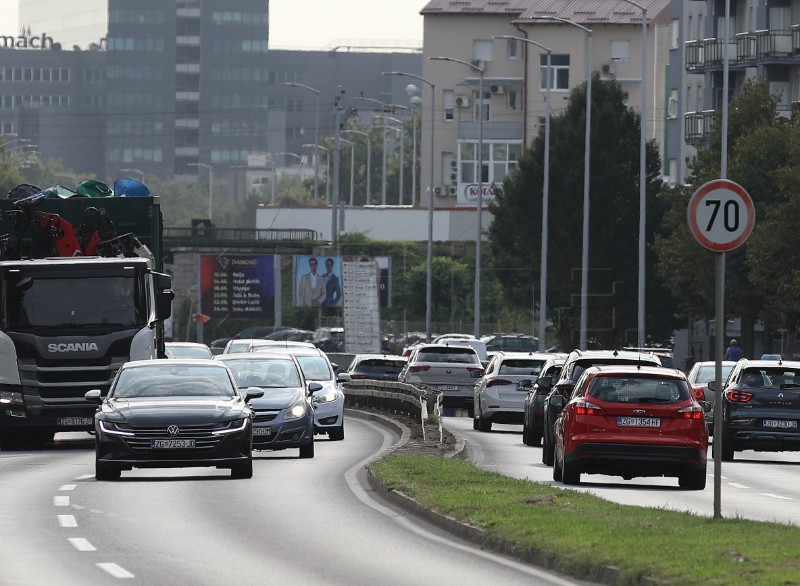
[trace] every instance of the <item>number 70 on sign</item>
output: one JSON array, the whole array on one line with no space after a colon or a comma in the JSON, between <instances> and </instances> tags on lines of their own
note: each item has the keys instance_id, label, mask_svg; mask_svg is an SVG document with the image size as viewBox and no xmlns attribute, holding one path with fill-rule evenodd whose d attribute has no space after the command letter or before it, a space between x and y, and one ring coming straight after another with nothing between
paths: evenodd
<instances>
[{"instance_id":1,"label":"number 70 on sign","mask_svg":"<svg viewBox=\"0 0 800 586\"><path fill-rule=\"evenodd\" d=\"M732 181L720 179L706 183L696 190L690 199L687 211L687 219L691 233L702 246L716 252L728 252L741 246L751 234L755 221L755 211L752 199L743 187Z\"/></svg>"}]
</instances>

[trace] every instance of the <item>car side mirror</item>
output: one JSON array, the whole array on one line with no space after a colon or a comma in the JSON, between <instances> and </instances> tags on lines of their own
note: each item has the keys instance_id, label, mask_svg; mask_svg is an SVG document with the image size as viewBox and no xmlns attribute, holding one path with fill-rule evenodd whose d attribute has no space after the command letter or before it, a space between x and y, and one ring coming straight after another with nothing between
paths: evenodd
<instances>
[{"instance_id":1,"label":"car side mirror","mask_svg":"<svg viewBox=\"0 0 800 586\"><path fill-rule=\"evenodd\" d=\"M264 396L264 390L258 387L248 387L245 391L245 402L249 402L252 399L260 398Z\"/></svg>"},{"instance_id":2,"label":"car side mirror","mask_svg":"<svg viewBox=\"0 0 800 586\"><path fill-rule=\"evenodd\" d=\"M520 388L527 390L531 389L533 385L533 383L531 379L521 379L518 384Z\"/></svg>"},{"instance_id":3,"label":"car side mirror","mask_svg":"<svg viewBox=\"0 0 800 586\"><path fill-rule=\"evenodd\" d=\"M337 382L342 383L351 381L351 375L346 372L342 372L337 374Z\"/></svg>"},{"instance_id":4,"label":"car side mirror","mask_svg":"<svg viewBox=\"0 0 800 586\"><path fill-rule=\"evenodd\" d=\"M553 394L548 401L549 405L555 409L560 410L564 409L565 401L564 397L558 394Z\"/></svg>"},{"instance_id":5,"label":"car side mirror","mask_svg":"<svg viewBox=\"0 0 800 586\"><path fill-rule=\"evenodd\" d=\"M308 393L311 394L323 389L323 385L321 383L317 382L309 382L308 385Z\"/></svg>"},{"instance_id":6,"label":"car side mirror","mask_svg":"<svg viewBox=\"0 0 800 586\"><path fill-rule=\"evenodd\" d=\"M548 375L549 376L543 376L537 379L536 384L541 389L547 389L552 388L552 376Z\"/></svg>"},{"instance_id":7,"label":"car side mirror","mask_svg":"<svg viewBox=\"0 0 800 586\"><path fill-rule=\"evenodd\" d=\"M712 405L707 401L700 401L700 405L701 405L705 413L709 413L712 409Z\"/></svg>"},{"instance_id":8,"label":"car side mirror","mask_svg":"<svg viewBox=\"0 0 800 586\"><path fill-rule=\"evenodd\" d=\"M331 363L331 366L335 373L338 373L340 369L339 365L335 363Z\"/></svg>"},{"instance_id":9,"label":"car side mirror","mask_svg":"<svg viewBox=\"0 0 800 586\"><path fill-rule=\"evenodd\" d=\"M103 399L102 395L102 391L99 389L92 389L85 393L84 398L88 401L94 403L101 403Z\"/></svg>"},{"instance_id":10,"label":"car side mirror","mask_svg":"<svg viewBox=\"0 0 800 586\"><path fill-rule=\"evenodd\" d=\"M716 385L716 381L712 381L714 380L707 382L707 388L712 391L716 392L717 390Z\"/></svg>"}]
</instances>

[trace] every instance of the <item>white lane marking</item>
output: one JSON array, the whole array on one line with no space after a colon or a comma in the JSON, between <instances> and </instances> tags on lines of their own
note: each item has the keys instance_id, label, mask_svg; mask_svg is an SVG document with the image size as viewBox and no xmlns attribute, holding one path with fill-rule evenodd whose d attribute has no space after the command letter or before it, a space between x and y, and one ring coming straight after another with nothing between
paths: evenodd
<instances>
[{"instance_id":1,"label":"white lane marking","mask_svg":"<svg viewBox=\"0 0 800 586\"><path fill-rule=\"evenodd\" d=\"M60 526L67 528L77 527L77 521L73 515L56 515Z\"/></svg>"},{"instance_id":2,"label":"white lane marking","mask_svg":"<svg viewBox=\"0 0 800 586\"><path fill-rule=\"evenodd\" d=\"M361 485L357 477L358 472L389 451L393 443L391 434L378 424L360 419L359 422L379 432L383 437L383 442L380 450L375 454L354 465L345 474L346 481L354 495L363 503L378 512L390 518L412 533L443 546L449 547L493 562L503 566L512 568L522 573L539 578L543 584L563 586L575 586L576 582L553 575L543 570L478 549L479 546L467 545L454 542L450 539L443 538L417 525L402 514L397 513L373 498Z\"/></svg>"},{"instance_id":3,"label":"white lane marking","mask_svg":"<svg viewBox=\"0 0 800 586\"><path fill-rule=\"evenodd\" d=\"M787 497L770 493L758 493L759 495L767 497L772 498L783 500L794 500L790 497Z\"/></svg>"},{"instance_id":4,"label":"white lane marking","mask_svg":"<svg viewBox=\"0 0 800 586\"><path fill-rule=\"evenodd\" d=\"M59 491L72 491L76 488L77 484L65 484L58 488Z\"/></svg>"},{"instance_id":5,"label":"white lane marking","mask_svg":"<svg viewBox=\"0 0 800 586\"><path fill-rule=\"evenodd\" d=\"M73 503L72 508L73 508L77 510L84 510L85 508L85 507L80 505L74 504Z\"/></svg>"},{"instance_id":6,"label":"white lane marking","mask_svg":"<svg viewBox=\"0 0 800 586\"><path fill-rule=\"evenodd\" d=\"M94 474L85 474L87 475L83 475L76 478L74 479L79 481L94 478Z\"/></svg>"},{"instance_id":7,"label":"white lane marking","mask_svg":"<svg viewBox=\"0 0 800 586\"><path fill-rule=\"evenodd\" d=\"M121 579L126 579L135 578L134 574L129 572L115 563L100 563L96 564L99 568L105 571L113 577Z\"/></svg>"},{"instance_id":8,"label":"white lane marking","mask_svg":"<svg viewBox=\"0 0 800 586\"><path fill-rule=\"evenodd\" d=\"M96 549L89 541L84 538L69 538L68 541L79 551L85 552L92 551L96 551Z\"/></svg>"},{"instance_id":9,"label":"white lane marking","mask_svg":"<svg viewBox=\"0 0 800 586\"><path fill-rule=\"evenodd\" d=\"M750 487L741 484L735 483L727 483L732 487L742 489L749 489Z\"/></svg>"},{"instance_id":10,"label":"white lane marking","mask_svg":"<svg viewBox=\"0 0 800 586\"><path fill-rule=\"evenodd\" d=\"M54 496L53 498L53 502L54 506L59 506L64 507L69 506L69 496Z\"/></svg>"}]
</instances>

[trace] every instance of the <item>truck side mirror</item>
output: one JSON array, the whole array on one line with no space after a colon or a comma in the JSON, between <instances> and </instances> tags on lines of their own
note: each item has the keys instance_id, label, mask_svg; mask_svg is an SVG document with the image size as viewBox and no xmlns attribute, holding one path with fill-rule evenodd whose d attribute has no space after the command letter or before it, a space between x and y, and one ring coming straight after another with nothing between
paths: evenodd
<instances>
[{"instance_id":1,"label":"truck side mirror","mask_svg":"<svg viewBox=\"0 0 800 586\"><path fill-rule=\"evenodd\" d=\"M157 291L163 291L171 289L171 275L163 273L156 272L152 272L154 280L155 287Z\"/></svg>"}]
</instances>

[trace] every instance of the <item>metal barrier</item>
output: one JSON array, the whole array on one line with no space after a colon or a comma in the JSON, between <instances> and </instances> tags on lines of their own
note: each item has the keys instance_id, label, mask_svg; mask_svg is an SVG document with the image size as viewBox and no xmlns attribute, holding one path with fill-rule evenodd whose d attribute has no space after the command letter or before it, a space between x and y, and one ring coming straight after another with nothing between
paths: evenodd
<instances>
[{"instance_id":1,"label":"metal barrier","mask_svg":"<svg viewBox=\"0 0 800 586\"><path fill-rule=\"evenodd\" d=\"M443 394L425 385L414 385L406 383L391 381L367 380L354 380L342 384L346 406L356 408L367 407L395 414L403 414L413 419L418 417L422 429L423 439L427 441L425 424L431 412L437 418L439 433L439 443L443 442L442 417L442 400Z\"/></svg>"}]
</instances>

